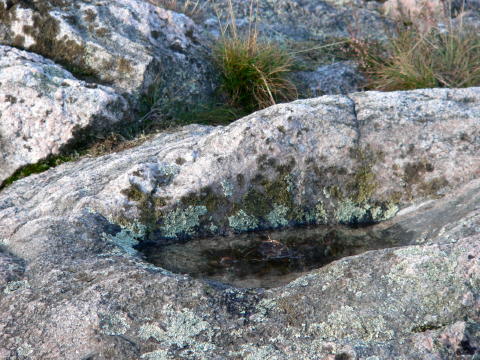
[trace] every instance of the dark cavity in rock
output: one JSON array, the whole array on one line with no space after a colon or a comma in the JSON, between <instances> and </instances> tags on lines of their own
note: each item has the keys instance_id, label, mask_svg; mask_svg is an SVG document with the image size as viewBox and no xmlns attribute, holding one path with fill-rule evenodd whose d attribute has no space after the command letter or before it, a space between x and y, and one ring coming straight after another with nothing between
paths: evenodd
<instances>
[{"instance_id":1,"label":"dark cavity in rock","mask_svg":"<svg viewBox=\"0 0 480 360\"><path fill-rule=\"evenodd\" d=\"M405 245L410 241L409 237L396 231L393 237L389 231L376 230L376 227L357 229L337 226L335 227L316 227L236 235L214 237L167 244L144 244L139 249L147 261L155 265L176 273L187 274L195 278L215 281L242 288L271 288L287 284L309 271L325 266L331 262L347 256L357 255L366 251Z\"/></svg>"}]
</instances>

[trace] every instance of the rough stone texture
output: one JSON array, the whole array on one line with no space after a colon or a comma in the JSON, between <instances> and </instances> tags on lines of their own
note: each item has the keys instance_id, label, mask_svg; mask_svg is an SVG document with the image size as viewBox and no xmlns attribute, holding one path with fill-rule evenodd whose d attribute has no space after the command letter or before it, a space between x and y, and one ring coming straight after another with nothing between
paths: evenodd
<instances>
[{"instance_id":1,"label":"rough stone texture","mask_svg":"<svg viewBox=\"0 0 480 360\"><path fill-rule=\"evenodd\" d=\"M16 46L40 54L61 64L78 76L97 82L109 84L117 89L129 94L136 100L142 92L148 92L150 87L155 84L159 85L158 96L167 98L171 101L178 97L185 102L208 98L212 91L211 72L204 58L204 52L194 24L190 19L183 15L157 7L144 0L92 1L53 0L15 1L0 0L0 43Z\"/></svg>"},{"instance_id":2,"label":"rough stone texture","mask_svg":"<svg viewBox=\"0 0 480 360\"><path fill-rule=\"evenodd\" d=\"M258 27L263 35L280 40L300 41L313 40L320 40L349 37L349 30L354 31L360 36L371 36L375 38L381 38L385 36L385 30L391 27L391 23L383 17L380 11L382 5L376 1L350 0L327 0L323 1L313 0L259 0L258 5ZM218 33L218 21L212 8L217 8L223 24L228 24L228 0L214 0L205 6L206 19L202 24L209 30ZM237 27L247 29L250 17L250 1L232 0L235 12Z\"/></svg>"},{"instance_id":3,"label":"rough stone texture","mask_svg":"<svg viewBox=\"0 0 480 360\"><path fill-rule=\"evenodd\" d=\"M360 73L357 66L352 61L346 61L318 67L315 71L301 71L294 74L295 83L299 84L298 89L301 96L307 98L316 97L324 95L345 94L360 91L365 83L365 79Z\"/></svg>"},{"instance_id":4,"label":"rough stone texture","mask_svg":"<svg viewBox=\"0 0 480 360\"><path fill-rule=\"evenodd\" d=\"M373 165L373 172L377 174L378 186L384 190L401 189L403 198L423 196L433 196L445 194L450 187L445 185L464 183L480 175L480 159L477 155L480 143L479 112L479 88L456 90L441 89L406 92L377 93L373 92L352 94L351 98L355 101L357 118L360 125L359 135L362 143L369 144L382 154L382 160Z\"/></svg>"},{"instance_id":5,"label":"rough stone texture","mask_svg":"<svg viewBox=\"0 0 480 360\"><path fill-rule=\"evenodd\" d=\"M111 127L125 118L127 114L127 101L112 89L106 86L92 85L76 79L68 72L53 62L35 54L0 45L0 183L21 167L38 161L51 155L58 154L62 147L74 141L80 141L82 133L92 132L99 133Z\"/></svg>"},{"instance_id":6,"label":"rough stone texture","mask_svg":"<svg viewBox=\"0 0 480 360\"><path fill-rule=\"evenodd\" d=\"M86 158L19 181L0 192L0 273L2 277L0 301L0 356L9 359L302 359L446 359L453 358L472 359L479 353L480 309L480 242L479 117L480 88L457 90L427 90L386 94L375 92L346 96L328 96L276 106L254 114L224 128L190 126L176 133L164 134L134 149L93 159ZM176 235L201 233L196 220L212 222L222 219L212 200L219 200L225 209L250 190L261 200L276 176L281 176L274 193L307 204L312 199L318 219L332 221L346 220L347 204L354 213L391 192L402 192L389 200L402 209L395 218L368 229L397 238L402 247L368 252L336 261L283 287L266 291L237 289L175 275L145 263L132 246L164 231ZM416 167L432 178L443 175L448 182L428 195L407 187L389 166L400 158L402 166L426 156L432 166ZM245 214L236 225L262 224L262 213L270 209L259 200L252 206L232 208ZM363 186L363 198L347 185L352 177ZM202 197L200 189L210 185L215 196ZM382 184L370 188L371 170ZM337 210L344 207L340 215L328 207L336 202ZM428 112L434 105L438 109L437 117ZM277 165L289 164L292 156L296 163L286 168ZM271 180L262 184L259 172ZM413 151L402 151L412 143ZM324 207L315 202L321 197ZM374 128L381 114L381 124Z\"/></svg>"},{"instance_id":7,"label":"rough stone texture","mask_svg":"<svg viewBox=\"0 0 480 360\"><path fill-rule=\"evenodd\" d=\"M350 224L375 222L393 216L398 209L414 201L442 196L480 175L479 140L480 88L451 90L443 89L386 93L374 92L358 93L348 96L327 96L275 106L253 114L227 127L190 126L176 133L163 134L137 148L121 153L65 165L53 170L69 182L69 187L48 180L46 173L34 177L46 193L35 193L30 203L40 207L43 214L60 213L62 207L49 194L71 199L78 209L87 207L121 224L132 224L137 220L147 227L153 237L172 238L275 227L279 224L338 223ZM15 221L20 221L22 214L16 212ZM45 204L45 197L53 199ZM29 193L28 185L22 192Z\"/></svg>"}]
</instances>

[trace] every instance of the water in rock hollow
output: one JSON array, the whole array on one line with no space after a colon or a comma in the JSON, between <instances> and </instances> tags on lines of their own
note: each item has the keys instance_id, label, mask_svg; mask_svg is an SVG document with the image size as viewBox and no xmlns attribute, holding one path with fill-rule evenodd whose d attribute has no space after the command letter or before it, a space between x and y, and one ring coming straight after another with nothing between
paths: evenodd
<instances>
[{"instance_id":1,"label":"water in rock hollow","mask_svg":"<svg viewBox=\"0 0 480 360\"><path fill-rule=\"evenodd\" d=\"M375 231L375 227L358 229L337 226L331 227L299 228L287 230L212 237L165 245L148 245L140 249L147 261L175 273L188 274L196 278L212 280L244 288L270 288L283 285L314 269L322 267L335 260L348 256L356 255L366 251L403 245L405 241L394 240L384 231Z\"/></svg>"}]
</instances>

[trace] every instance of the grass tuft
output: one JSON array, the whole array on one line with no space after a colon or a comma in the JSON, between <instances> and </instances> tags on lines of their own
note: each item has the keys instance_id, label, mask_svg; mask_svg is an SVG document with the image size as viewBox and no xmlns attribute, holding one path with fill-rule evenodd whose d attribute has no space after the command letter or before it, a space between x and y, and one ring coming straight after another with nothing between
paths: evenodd
<instances>
[{"instance_id":1,"label":"grass tuft","mask_svg":"<svg viewBox=\"0 0 480 360\"><path fill-rule=\"evenodd\" d=\"M375 52L367 52L364 62L367 66L366 70L369 80L369 88L389 91L396 90L408 90L420 88L426 88L445 87L452 88L476 86L480 85L480 35L472 29L458 28L452 28L447 31L443 31L437 28L431 28L426 32L422 32L415 28L410 28L398 34L398 37L392 39L387 50L387 55L383 57Z\"/></svg>"},{"instance_id":2,"label":"grass tuft","mask_svg":"<svg viewBox=\"0 0 480 360\"><path fill-rule=\"evenodd\" d=\"M231 105L242 108L250 112L270 106L278 102L294 100L297 96L296 86L287 78L294 67L294 59L292 55L277 44L269 41L259 40L254 11L253 0L251 0L250 13L250 24L246 34L240 34L236 24L232 3L229 0L229 8L230 22L229 26L223 29L221 37L213 52L215 63L220 71L221 81L221 89L229 98Z\"/></svg>"},{"instance_id":3,"label":"grass tuft","mask_svg":"<svg viewBox=\"0 0 480 360\"><path fill-rule=\"evenodd\" d=\"M439 22L429 13L424 13L423 16L418 15L416 20L404 15L399 21L397 31L384 43L365 40L352 35L350 42L351 48L368 80L367 88L387 91L442 87L453 88L469 87L480 85L480 34L476 30L461 23L457 24L446 18L441 22L447 25L439 26L431 25Z\"/></svg>"}]
</instances>

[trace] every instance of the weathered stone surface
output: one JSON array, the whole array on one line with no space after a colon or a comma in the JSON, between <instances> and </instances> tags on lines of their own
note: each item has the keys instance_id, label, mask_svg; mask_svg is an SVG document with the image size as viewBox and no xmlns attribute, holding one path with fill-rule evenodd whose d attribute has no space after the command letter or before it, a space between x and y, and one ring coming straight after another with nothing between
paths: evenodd
<instances>
[{"instance_id":1,"label":"weathered stone surface","mask_svg":"<svg viewBox=\"0 0 480 360\"><path fill-rule=\"evenodd\" d=\"M161 135L137 148L120 153L63 166L53 171L72 183L68 187L49 181L46 173L36 176L36 181L43 184L44 195L36 192L31 201L43 214L62 213L63 209L51 196L70 197L79 209L87 207L123 224L130 224L138 220L157 236L168 238L258 229L303 223L341 223L374 222L393 216L398 209L414 201L439 197L479 176L480 164L479 152L480 92L478 88L451 90L444 89L386 93L375 92L359 93L348 96L327 96L275 106L253 114L227 127L190 126L179 132ZM28 186L20 182L21 193L29 193ZM21 221L22 214L17 213L14 221ZM52 200L44 203L44 196Z\"/></svg>"},{"instance_id":2,"label":"weathered stone surface","mask_svg":"<svg viewBox=\"0 0 480 360\"><path fill-rule=\"evenodd\" d=\"M52 0L18 1L0 0L0 43L16 46L40 54L61 64L78 76L98 82L109 84L137 99L142 92L147 92L152 84L160 84L159 97L179 98L186 102L193 101L197 98L207 98L211 92L210 76L194 23L188 17L155 6L145 0L93 1Z\"/></svg>"},{"instance_id":3,"label":"weathered stone surface","mask_svg":"<svg viewBox=\"0 0 480 360\"><path fill-rule=\"evenodd\" d=\"M127 101L110 87L88 84L74 78L70 73L51 61L37 55L6 46L0 46L0 183L21 167L38 161L51 155L58 154L62 147L72 142L81 140L81 135L90 132L99 133L108 129L125 118L128 112Z\"/></svg>"},{"instance_id":4,"label":"weathered stone surface","mask_svg":"<svg viewBox=\"0 0 480 360\"><path fill-rule=\"evenodd\" d=\"M359 135L363 144L373 146L381 155L381 160L373 166L373 171L377 176L379 191L401 191L404 198L442 195L448 192L451 185L465 183L480 176L480 159L478 155L480 148L479 88L457 90L443 89L430 89L405 92L377 93L373 92L352 94L351 98L355 101L357 118L360 125Z\"/></svg>"},{"instance_id":5,"label":"weathered stone surface","mask_svg":"<svg viewBox=\"0 0 480 360\"><path fill-rule=\"evenodd\" d=\"M360 91L365 83L365 78L360 73L356 64L350 61L344 61L318 67L315 71L302 71L294 73L295 84L298 84L298 89L301 96L307 98L316 97L324 95L345 94Z\"/></svg>"},{"instance_id":6,"label":"weathered stone surface","mask_svg":"<svg viewBox=\"0 0 480 360\"><path fill-rule=\"evenodd\" d=\"M59 359L208 359L231 358L259 359L338 358L365 359L441 359L459 356L470 360L478 352L480 301L480 242L479 117L480 88L456 90L426 90L386 94L375 92L345 96L328 96L271 107L222 128L191 126L174 133L162 134L137 148L97 158L86 158L19 181L0 192L0 233L2 257L0 271L10 277L2 285L0 303L0 355L6 358ZM397 217L366 230L395 237L403 247L372 251L336 261L285 286L267 291L237 289L172 274L144 262L132 246L141 241L179 238L200 233L249 229L250 225L265 226L272 213L292 224L291 209L315 210L313 222L349 222L368 212L378 220L393 216L400 207ZM422 177L408 192L408 179L401 183L391 164L401 158L401 167L425 156L432 166L420 167ZM417 191L417 185L444 172L445 181L434 193ZM435 105L442 115L433 117L429 112ZM402 151L414 143L414 151ZM472 135L467 142L461 132ZM409 131L408 139L398 133ZM235 214L220 213L231 208ZM459 171L445 171L450 165Z\"/></svg>"},{"instance_id":7,"label":"weathered stone surface","mask_svg":"<svg viewBox=\"0 0 480 360\"><path fill-rule=\"evenodd\" d=\"M374 1L366 2L362 0L341 1L295 0L263 0L253 3L258 4L258 14L254 9L254 15L258 15L258 28L264 36L274 38L278 40L302 41L313 40L320 40L349 37L349 31L355 31L358 36L368 36L379 38L385 36L385 30L390 28L391 24L380 12L381 4ZM205 6L206 18L203 24L208 30L218 33L218 26L219 22L216 18L214 8L218 9L217 13L221 15L221 23L226 24L230 21L228 17L228 0L214 0ZM247 29L251 18L250 1L233 0L232 2L235 13L237 26L241 29Z\"/></svg>"}]
</instances>

